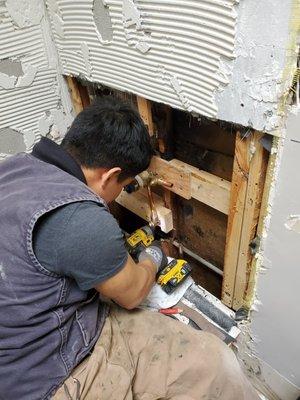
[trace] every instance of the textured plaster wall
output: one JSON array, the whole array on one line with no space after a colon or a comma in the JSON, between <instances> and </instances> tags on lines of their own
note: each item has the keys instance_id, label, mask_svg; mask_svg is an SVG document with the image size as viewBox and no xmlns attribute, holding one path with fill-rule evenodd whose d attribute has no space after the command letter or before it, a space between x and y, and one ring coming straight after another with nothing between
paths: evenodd
<instances>
[{"instance_id":1,"label":"textured plaster wall","mask_svg":"<svg viewBox=\"0 0 300 400\"><path fill-rule=\"evenodd\" d=\"M233 122L274 133L278 123L277 103L288 82L282 83L282 74L288 42L288 25L292 0L263 0L209 0L79 0L75 2L70 0L46 0L56 43L64 73L81 76L88 80L135 93L150 99L205 116Z\"/></svg>"},{"instance_id":2,"label":"textured plaster wall","mask_svg":"<svg viewBox=\"0 0 300 400\"><path fill-rule=\"evenodd\" d=\"M259 276L256 294L256 300L252 317L252 336L254 353L268 365L263 368L270 370L272 368L298 388L294 395L291 399L296 399L296 393L300 396L300 368L299 364L300 356L300 292L299 288L300 276L300 183L299 179L300 159L300 107L289 114L286 131L287 133L280 150L281 161L273 183L274 197L269 217L270 219L267 235L264 239L264 246L262 267ZM287 392L283 399L289 399ZM280 379L278 377L277 386L279 386Z\"/></svg>"},{"instance_id":3,"label":"textured plaster wall","mask_svg":"<svg viewBox=\"0 0 300 400\"><path fill-rule=\"evenodd\" d=\"M283 78L283 73L286 63L286 57L289 53L290 47L289 39L290 35L290 19L294 0L241 0L238 9L238 15L236 28L235 61L227 64L231 72L230 82L224 89L217 92L216 99L218 106L218 119L233 121L245 126L249 126L262 131L278 134L276 130L280 124L281 115L278 108L282 94L287 90L291 82L291 74Z\"/></svg>"},{"instance_id":4,"label":"textured plaster wall","mask_svg":"<svg viewBox=\"0 0 300 400\"><path fill-rule=\"evenodd\" d=\"M45 8L43 0L0 0L0 134L0 159L20 151L30 150L35 141L48 134L57 139L64 134L72 119L70 99L62 78L58 73L58 63L57 54L50 35L50 26L45 14Z\"/></svg>"},{"instance_id":5,"label":"textured plaster wall","mask_svg":"<svg viewBox=\"0 0 300 400\"><path fill-rule=\"evenodd\" d=\"M220 66L223 59L233 59L236 15L234 0L224 1L190 0L183 1L173 0L163 1L147 0L143 1L123 0L80 0L75 3L70 0L46 0L63 70L67 74L80 75L90 80L123 90L133 92L153 100L168 103L173 106L213 117L217 115L217 107L214 97L214 92L228 83L227 73L222 73Z\"/></svg>"}]
</instances>

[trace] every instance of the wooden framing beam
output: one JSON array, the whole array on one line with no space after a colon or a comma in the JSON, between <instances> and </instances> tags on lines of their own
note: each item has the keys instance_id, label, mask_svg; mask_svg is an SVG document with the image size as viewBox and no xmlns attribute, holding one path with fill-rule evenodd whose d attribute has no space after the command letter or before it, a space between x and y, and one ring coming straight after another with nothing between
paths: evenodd
<instances>
[{"instance_id":1,"label":"wooden framing beam","mask_svg":"<svg viewBox=\"0 0 300 400\"><path fill-rule=\"evenodd\" d=\"M168 161L156 156L154 156L150 165L149 170L165 180L172 184L172 187L165 189L165 193L168 190L186 199L194 198L227 215L229 211L230 190L231 186L230 182L216 176L205 171L202 171L188 164L175 159ZM151 102L141 97L137 96L138 109L145 124L149 127L153 126L151 108Z\"/></svg>"},{"instance_id":2,"label":"wooden framing beam","mask_svg":"<svg viewBox=\"0 0 300 400\"><path fill-rule=\"evenodd\" d=\"M250 137L243 139L238 131L236 138L235 153L231 188L230 205L230 210L228 218L226 238L226 242L224 264L222 294L222 300L228 307L232 307L234 293L234 289L238 263L240 239L242 228L244 210L249 172L249 165Z\"/></svg>"},{"instance_id":3,"label":"wooden framing beam","mask_svg":"<svg viewBox=\"0 0 300 400\"><path fill-rule=\"evenodd\" d=\"M190 189L191 197L227 215L228 215L229 211L231 183L217 176L207 172L191 166L188 164L175 159L170 161L170 164L191 174L191 182L190 180L191 187Z\"/></svg>"},{"instance_id":4,"label":"wooden framing beam","mask_svg":"<svg viewBox=\"0 0 300 400\"><path fill-rule=\"evenodd\" d=\"M85 87L74 77L70 76L66 76L66 78L67 84L69 89L72 102L75 113L77 114L83 110L84 108L90 104L90 101L88 93L86 87Z\"/></svg>"},{"instance_id":5,"label":"wooden framing beam","mask_svg":"<svg viewBox=\"0 0 300 400\"><path fill-rule=\"evenodd\" d=\"M254 239L257 225L265 175L265 163L264 150L260 142L262 134L254 132L246 138L242 138L241 134L237 132L231 191L229 213L227 228L224 268L224 274L222 292L222 301L228 306L236 310L243 306L249 278L250 272L249 270L252 258L250 247L250 243Z\"/></svg>"},{"instance_id":6,"label":"wooden framing beam","mask_svg":"<svg viewBox=\"0 0 300 400\"><path fill-rule=\"evenodd\" d=\"M151 102L143 97L137 96L137 102L138 108L140 115L148 129L150 136L154 136L154 126L152 117Z\"/></svg>"},{"instance_id":7,"label":"wooden framing beam","mask_svg":"<svg viewBox=\"0 0 300 400\"><path fill-rule=\"evenodd\" d=\"M139 190L139 191L129 194L123 191L116 200L116 202L129 210L148 222L152 221L151 220L151 211L148 199L147 192L143 189ZM159 196L153 193L153 198L161 230L166 233L170 232L173 228L173 221L172 214L171 210L165 207L163 199Z\"/></svg>"},{"instance_id":8,"label":"wooden framing beam","mask_svg":"<svg viewBox=\"0 0 300 400\"><path fill-rule=\"evenodd\" d=\"M249 168L249 173L247 191L245 201L245 205L243 221L240 241L239 256L236 274L235 286L234 290L233 303L232 307L236 310L243 306L249 282L253 255L251 252L250 244L254 239L256 235L264 187L267 165L264 148L260 142L260 140L263 135L258 132L254 132L251 138L251 158Z\"/></svg>"},{"instance_id":9,"label":"wooden framing beam","mask_svg":"<svg viewBox=\"0 0 300 400\"><path fill-rule=\"evenodd\" d=\"M156 156L154 156L148 169L151 172L162 178L166 181L173 185L168 189L186 199L191 199L191 175L190 171L183 169L183 168Z\"/></svg>"}]
</instances>

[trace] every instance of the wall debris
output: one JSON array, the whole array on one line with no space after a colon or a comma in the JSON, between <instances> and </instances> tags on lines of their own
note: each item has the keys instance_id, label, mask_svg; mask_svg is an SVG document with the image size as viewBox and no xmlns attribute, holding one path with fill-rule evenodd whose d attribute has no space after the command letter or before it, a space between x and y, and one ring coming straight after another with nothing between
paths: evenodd
<instances>
[{"instance_id":1,"label":"wall debris","mask_svg":"<svg viewBox=\"0 0 300 400\"><path fill-rule=\"evenodd\" d=\"M293 231L300 234L300 215L291 215L287 220L285 224L285 227L289 230Z\"/></svg>"},{"instance_id":2,"label":"wall debris","mask_svg":"<svg viewBox=\"0 0 300 400\"><path fill-rule=\"evenodd\" d=\"M136 5L133 1L134 0L123 0L123 6L122 10L124 21L124 26L127 28L133 26L135 26L137 30L141 29L141 26L140 13Z\"/></svg>"},{"instance_id":3,"label":"wall debris","mask_svg":"<svg viewBox=\"0 0 300 400\"><path fill-rule=\"evenodd\" d=\"M46 136L48 135L53 124L53 116L46 113L42 113L44 114L39 118L38 122L38 126L39 130L41 136Z\"/></svg>"},{"instance_id":4,"label":"wall debris","mask_svg":"<svg viewBox=\"0 0 300 400\"><path fill-rule=\"evenodd\" d=\"M29 151L31 150L33 145L34 145L35 139L35 133L34 131L29 129L25 129L23 132L25 145L26 145L26 150Z\"/></svg>"}]
</instances>

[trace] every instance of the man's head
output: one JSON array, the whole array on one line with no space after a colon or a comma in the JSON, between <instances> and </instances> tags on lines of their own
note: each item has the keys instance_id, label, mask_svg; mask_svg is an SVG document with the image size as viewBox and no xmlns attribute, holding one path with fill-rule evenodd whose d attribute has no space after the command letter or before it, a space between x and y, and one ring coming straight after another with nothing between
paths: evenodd
<instances>
[{"instance_id":1,"label":"man's head","mask_svg":"<svg viewBox=\"0 0 300 400\"><path fill-rule=\"evenodd\" d=\"M80 165L86 178L88 186L108 202L114 200L119 194L124 186L130 182L135 176L148 168L153 153L148 132L138 113L129 105L115 98L106 97L97 101L78 114L62 142L62 147L70 153Z\"/></svg>"}]
</instances>

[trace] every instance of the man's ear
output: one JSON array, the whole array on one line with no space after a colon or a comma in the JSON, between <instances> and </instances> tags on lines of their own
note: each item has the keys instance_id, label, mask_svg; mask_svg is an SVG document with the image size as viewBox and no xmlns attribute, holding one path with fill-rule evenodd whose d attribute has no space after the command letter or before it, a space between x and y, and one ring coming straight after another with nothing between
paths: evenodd
<instances>
[{"instance_id":1,"label":"man's ear","mask_svg":"<svg viewBox=\"0 0 300 400\"><path fill-rule=\"evenodd\" d=\"M113 178L118 179L118 177L121 172L121 168L119 167L114 167L106 171L102 174L101 181L101 185L102 189L105 189L110 182L111 182Z\"/></svg>"}]
</instances>

